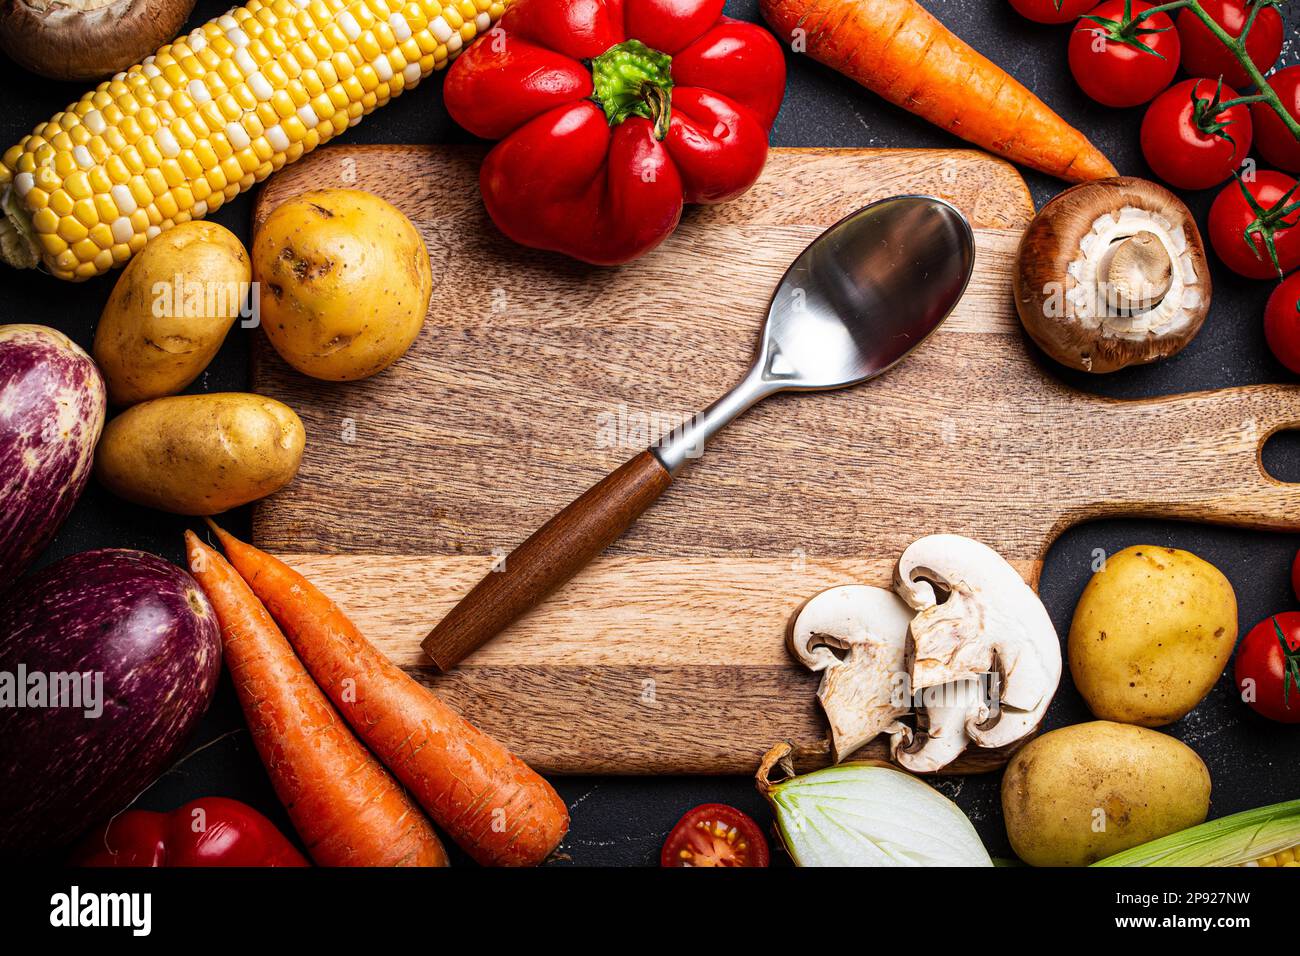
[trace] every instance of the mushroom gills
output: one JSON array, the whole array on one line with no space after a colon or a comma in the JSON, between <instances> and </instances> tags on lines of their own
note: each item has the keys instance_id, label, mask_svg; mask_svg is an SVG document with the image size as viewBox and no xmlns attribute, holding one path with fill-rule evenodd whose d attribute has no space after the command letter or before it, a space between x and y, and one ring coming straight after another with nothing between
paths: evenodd
<instances>
[{"instance_id":1,"label":"mushroom gills","mask_svg":"<svg viewBox=\"0 0 1300 956\"><path fill-rule=\"evenodd\" d=\"M0 3L0 49L21 66L40 75L60 81L97 81L136 66L178 36L195 5L195 0L5 0Z\"/></svg>"},{"instance_id":2,"label":"mushroom gills","mask_svg":"<svg viewBox=\"0 0 1300 956\"><path fill-rule=\"evenodd\" d=\"M967 725L971 715L985 712L986 691L982 679L970 679L934 686L918 693L921 703L917 710L917 729L909 738L899 735L891 738L891 757L904 768L917 773L936 772L956 760L966 748L970 740Z\"/></svg>"},{"instance_id":3,"label":"mushroom gills","mask_svg":"<svg viewBox=\"0 0 1300 956\"><path fill-rule=\"evenodd\" d=\"M1194 259L1182 229L1158 213L1128 205L1117 212L1098 217L1080 243L1079 254L1066 269L1075 282L1065 293L1080 324L1113 336L1136 338L1170 335L1190 323L1201 302Z\"/></svg>"},{"instance_id":4,"label":"mushroom gills","mask_svg":"<svg viewBox=\"0 0 1300 956\"><path fill-rule=\"evenodd\" d=\"M895 595L886 589L857 585L829 588L810 599L798 613L786 641L792 654L809 669L823 674L817 695L830 727L832 757L837 763L882 733L911 733L898 719L910 711L904 668L905 647L912 611Z\"/></svg>"},{"instance_id":5,"label":"mushroom gills","mask_svg":"<svg viewBox=\"0 0 1300 956\"><path fill-rule=\"evenodd\" d=\"M1057 687L1061 671L1060 641L1041 601L1005 559L984 544L958 535L932 535L911 544L900 559L895 573L895 590L917 613L910 626L909 670L914 692L961 682L990 688L987 696L968 687L948 708L960 708L967 737L979 747L994 748L1012 744L1035 732ZM946 711L941 715L946 722L955 718ZM940 594L946 590L949 597L940 603Z\"/></svg>"}]
</instances>

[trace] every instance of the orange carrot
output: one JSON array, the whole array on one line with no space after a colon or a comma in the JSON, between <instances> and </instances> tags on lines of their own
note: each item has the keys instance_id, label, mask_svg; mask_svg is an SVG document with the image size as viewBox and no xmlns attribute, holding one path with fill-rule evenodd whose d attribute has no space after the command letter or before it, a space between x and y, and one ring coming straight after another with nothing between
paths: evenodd
<instances>
[{"instance_id":1,"label":"orange carrot","mask_svg":"<svg viewBox=\"0 0 1300 956\"><path fill-rule=\"evenodd\" d=\"M232 563L280 625L309 672L372 751L390 768L441 828L476 861L485 865L536 865L547 858L567 832L569 817L564 802L547 782L492 737L480 731L373 647L339 608L303 576L279 560L231 536L209 521Z\"/></svg>"},{"instance_id":2,"label":"orange carrot","mask_svg":"<svg viewBox=\"0 0 1300 956\"><path fill-rule=\"evenodd\" d=\"M431 825L379 763L356 739L304 669L270 615L224 558L187 530L185 537L191 571L214 607L221 629L224 656L256 747L279 797L315 863L324 866L446 866L447 855Z\"/></svg>"},{"instance_id":3,"label":"orange carrot","mask_svg":"<svg viewBox=\"0 0 1300 956\"><path fill-rule=\"evenodd\" d=\"M1118 175L1110 161L1081 134L1004 71L958 38L914 0L759 0L762 14L779 38L899 106L987 150L1019 163L1074 183Z\"/></svg>"}]
</instances>

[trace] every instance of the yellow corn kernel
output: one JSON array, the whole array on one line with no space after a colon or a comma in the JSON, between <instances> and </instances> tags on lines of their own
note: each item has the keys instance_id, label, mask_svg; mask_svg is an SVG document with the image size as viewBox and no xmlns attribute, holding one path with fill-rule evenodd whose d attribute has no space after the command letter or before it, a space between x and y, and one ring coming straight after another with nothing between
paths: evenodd
<instances>
[{"instance_id":1,"label":"yellow corn kernel","mask_svg":"<svg viewBox=\"0 0 1300 956\"><path fill-rule=\"evenodd\" d=\"M1266 856L1242 865L1247 866L1271 867L1300 866L1300 856L1297 856L1297 846Z\"/></svg>"},{"instance_id":2,"label":"yellow corn kernel","mask_svg":"<svg viewBox=\"0 0 1300 956\"><path fill-rule=\"evenodd\" d=\"M72 199L66 191L62 189L58 189L48 195L47 206L54 211L56 215L63 217L71 215L74 204Z\"/></svg>"}]
</instances>

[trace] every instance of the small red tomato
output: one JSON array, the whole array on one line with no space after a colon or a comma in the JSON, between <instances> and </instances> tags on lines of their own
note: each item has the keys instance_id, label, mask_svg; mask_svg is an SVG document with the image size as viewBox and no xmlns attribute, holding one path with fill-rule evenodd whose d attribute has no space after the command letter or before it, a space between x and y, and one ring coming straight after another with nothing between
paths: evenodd
<instances>
[{"instance_id":1,"label":"small red tomato","mask_svg":"<svg viewBox=\"0 0 1300 956\"><path fill-rule=\"evenodd\" d=\"M1291 575L1293 590L1299 600L1300 598L1300 552L1297 552L1296 558L1293 561L1292 571Z\"/></svg>"},{"instance_id":2,"label":"small red tomato","mask_svg":"<svg viewBox=\"0 0 1300 956\"><path fill-rule=\"evenodd\" d=\"M1207 189L1225 181L1249 154L1252 142L1252 122L1250 112L1243 103L1222 111L1218 104L1238 97L1235 91L1211 79L1189 79L1173 86L1158 96L1148 109L1141 126L1141 145L1146 160L1157 176L1175 188L1191 190Z\"/></svg>"},{"instance_id":3,"label":"small red tomato","mask_svg":"<svg viewBox=\"0 0 1300 956\"><path fill-rule=\"evenodd\" d=\"M1070 22L1088 11L1094 4L1095 0L1010 0L1011 5L1021 16L1036 22L1046 24L1061 24Z\"/></svg>"},{"instance_id":4,"label":"small red tomato","mask_svg":"<svg viewBox=\"0 0 1300 956\"><path fill-rule=\"evenodd\" d=\"M1245 637L1237 648L1234 670L1234 679L1244 701L1262 716L1284 723L1300 723L1300 612L1285 612L1270 617L1256 625Z\"/></svg>"},{"instance_id":5,"label":"small red tomato","mask_svg":"<svg viewBox=\"0 0 1300 956\"><path fill-rule=\"evenodd\" d=\"M723 804L703 804L687 812L672 829L661 851L661 867L766 867L769 863L768 845L756 822L741 811Z\"/></svg>"},{"instance_id":6,"label":"small red tomato","mask_svg":"<svg viewBox=\"0 0 1300 956\"><path fill-rule=\"evenodd\" d=\"M1163 12L1139 21L1134 19L1154 5L1134 0L1127 18L1125 0L1106 0L1078 21L1071 35L1068 50L1069 65L1077 83L1091 98L1107 106L1130 107L1149 101L1169 85L1178 69L1180 58L1179 36L1168 16Z\"/></svg>"},{"instance_id":7,"label":"small red tomato","mask_svg":"<svg viewBox=\"0 0 1300 956\"><path fill-rule=\"evenodd\" d=\"M1257 138L1258 151L1265 161L1273 165L1292 172L1300 172L1300 141L1284 124L1272 107L1267 102L1255 102L1251 107ZM1287 67L1268 77L1268 83L1277 94L1291 117L1300 120L1300 64Z\"/></svg>"},{"instance_id":8,"label":"small red tomato","mask_svg":"<svg viewBox=\"0 0 1300 956\"><path fill-rule=\"evenodd\" d=\"M1274 290L1266 305L1264 327L1266 339L1270 349L1279 362L1296 374L1300 374L1300 272L1295 272ZM1300 599L1300 554L1293 568L1293 584Z\"/></svg>"},{"instance_id":9,"label":"small red tomato","mask_svg":"<svg viewBox=\"0 0 1300 956\"><path fill-rule=\"evenodd\" d=\"M1253 87L1254 83L1233 55L1192 11L1184 9L1177 14L1177 26L1182 44L1182 60L1184 68L1191 74L1216 78L1222 76L1226 82L1239 87ZM1269 5L1260 10L1247 38L1247 54L1262 73L1267 73L1279 56L1283 45L1283 21L1279 10ZM1202 9L1232 37L1239 37L1250 14L1251 5L1244 0L1200 0Z\"/></svg>"},{"instance_id":10,"label":"small red tomato","mask_svg":"<svg viewBox=\"0 0 1300 956\"><path fill-rule=\"evenodd\" d=\"M1208 222L1211 244L1219 257L1232 271L1249 278L1266 279L1282 275L1300 266L1300 213L1295 201L1296 180L1280 171L1258 171L1250 182L1233 181L1225 186L1211 205ZM1276 265L1269 251L1267 238L1271 235L1277 259Z\"/></svg>"}]
</instances>

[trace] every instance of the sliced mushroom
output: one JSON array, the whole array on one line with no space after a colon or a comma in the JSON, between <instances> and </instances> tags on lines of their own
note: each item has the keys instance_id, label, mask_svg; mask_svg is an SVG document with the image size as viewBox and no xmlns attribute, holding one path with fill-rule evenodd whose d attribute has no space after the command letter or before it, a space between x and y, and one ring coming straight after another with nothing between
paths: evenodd
<instances>
[{"instance_id":1,"label":"sliced mushroom","mask_svg":"<svg viewBox=\"0 0 1300 956\"><path fill-rule=\"evenodd\" d=\"M175 38L194 7L196 0L0 0L0 49L25 69L56 80L97 80L133 66Z\"/></svg>"},{"instance_id":2,"label":"sliced mushroom","mask_svg":"<svg viewBox=\"0 0 1300 956\"><path fill-rule=\"evenodd\" d=\"M917 613L911 622L908 667L914 692L962 681L988 681L988 695L960 696L966 733L978 747L994 748L1012 744L1035 731L1059 683L1061 668L1060 643L1051 620L1037 595L999 554L982 543L958 535L943 534L924 537L907 548L897 564L894 590Z\"/></svg>"},{"instance_id":3,"label":"sliced mushroom","mask_svg":"<svg viewBox=\"0 0 1300 956\"><path fill-rule=\"evenodd\" d=\"M897 735L891 737L891 757L904 768L916 773L926 773L938 771L952 762L964 751L971 740L965 728L970 715L975 714L982 720L987 708L982 709L984 702L984 689L980 680L962 680L921 690L915 733L911 736Z\"/></svg>"},{"instance_id":4,"label":"sliced mushroom","mask_svg":"<svg viewBox=\"0 0 1300 956\"><path fill-rule=\"evenodd\" d=\"M1013 283L1017 309L1026 331L1050 357L1072 368L1099 374L1168 357L1183 349L1200 330L1211 302L1211 281L1202 239L1189 210L1174 194L1156 184L1129 176L1087 183L1070 188L1045 205L1022 236Z\"/></svg>"},{"instance_id":5,"label":"sliced mushroom","mask_svg":"<svg viewBox=\"0 0 1300 956\"><path fill-rule=\"evenodd\" d=\"M814 596L800 609L786 640L792 654L809 669L823 674L817 695L830 726L832 754L837 763L882 732L906 738L912 732L896 719L910 712L904 669L906 639L913 612L894 594L882 588L853 585L832 588Z\"/></svg>"}]
</instances>

